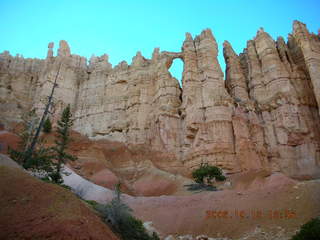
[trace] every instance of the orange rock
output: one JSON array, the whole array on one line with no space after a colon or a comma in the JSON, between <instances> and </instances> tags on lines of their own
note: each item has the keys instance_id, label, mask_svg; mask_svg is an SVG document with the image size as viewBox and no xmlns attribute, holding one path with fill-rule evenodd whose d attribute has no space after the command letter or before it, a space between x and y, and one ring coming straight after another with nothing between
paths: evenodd
<instances>
[{"instance_id":1,"label":"orange rock","mask_svg":"<svg viewBox=\"0 0 320 240\"><path fill-rule=\"evenodd\" d=\"M89 180L97 184L105 187L110 189L114 189L115 185L119 182L119 178L111 171L108 169L104 169L100 171L99 171L91 176Z\"/></svg>"}]
</instances>

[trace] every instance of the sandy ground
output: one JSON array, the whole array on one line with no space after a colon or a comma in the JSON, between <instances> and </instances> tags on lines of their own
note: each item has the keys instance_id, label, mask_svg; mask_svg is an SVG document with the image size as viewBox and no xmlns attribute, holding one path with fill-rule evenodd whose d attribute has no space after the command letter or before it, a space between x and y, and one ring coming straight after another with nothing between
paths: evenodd
<instances>
[{"instance_id":1,"label":"sandy ground","mask_svg":"<svg viewBox=\"0 0 320 240\"><path fill-rule=\"evenodd\" d=\"M245 179L244 184L238 183L238 188L242 188L242 190L236 189L213 192L205 192L183 196L133 197L123 193L122 199L133 209L135 215L145 221L151 221L156 229L160 232L162 236L173 235L184 235L188 234L199 235L203 234L214 237L226 237L233 239L243 237L249 233L263 231L270 235L269 239L281 231L284 236L291 236L300 226L311 218L320 215L320 180L316 180L303 182L297 182L290 179L281 174L276 174L263 178L257 173L257 177L252 180L250 186L245 175L241 177ZM75 189L82 189L83 195L86 199L95 200L101 203L109 202L113 195L112 191L92 183L84 179L75 173L71 169L65 168L69 175L64 177L65 183ZM251 239L260 239L254 234Z\"/></svg>"},{"instance_id":2,"label":"sandy ground","mask_svg":"<svg viewBox=\"0 0 320 240\"><path fill-rule=\"evenodd\" d=\"M189 181L186 177L178 174L179 165L172 167L173 171L168 172L170 159L146 149L142 146L126 146L122 144L103 141L93 143L86 138L74 134L77 140L72 146L72 151L80 158L72 166L77 172L68 167L64 168L68 173L64 178L66 185L70 186L80 195L86 199L105 203L111 200L113 196L113 191L103 186L109 186L102 182L108 179L114 182L119 179L126 184L125 192L130 194L123 194L123 200L132 207L136 216L146 222L151 221L156 229L160 232L162 236L192 234L193 236L203 234L213 237L226 237L234 239L260 240L264 239L271 240L288 239L304 223L313 217L320 216L320 180L297 182L279 173L272 173L264 171L251 171L229 176L230 189L214 192L191 193L184 189L182 185ZM11 135L9 144L16 144L16 136ZM92 178L103 187L91 182Z\"/></svg>"}]
</instances>

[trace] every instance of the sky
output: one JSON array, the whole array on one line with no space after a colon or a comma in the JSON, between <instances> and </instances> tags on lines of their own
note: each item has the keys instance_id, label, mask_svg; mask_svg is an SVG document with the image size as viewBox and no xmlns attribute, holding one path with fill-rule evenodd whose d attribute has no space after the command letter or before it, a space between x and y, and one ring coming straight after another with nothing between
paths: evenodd
<instances>
[{"instance_id":1,"label":"sky","mask_svg":"<svg viewBox=\"0 0 320 240\"><path fill-rule=\"evenodd\" d=\"M113 0L0 0L0 27L1 31L0 44L0 53L7 49L12 55L21 54L25 57L35 58L45 58L47 53L47 46L50 41L55 43L55 55L60 40L66 40L69 44L72 54L76 54L90 58L92 54L99 56L105 53L109 54L109 61L114 66L125 59L130 64L137 51L141 51L144 57L151 58L154 47L159 47L163 51L180 51L186 32L190 32L193 36L200 34L203 29L210 28L216 38L219 49L218 59L224 72L225 66L222 51L222 44L224 40L228 40L236 52L240 53L246 45L246 41L252 39L256 34L257 30L262 26L274 39L278 36L287 37L288 33L292 32L292 20L298 20L307 24L308 29L312 32L317 32L320 27L320 0L265 0L199 0L195 1L189 0ZM180 81L183 69L182 60L176 59L169 71Z\"/></svg>"}]
</instances>

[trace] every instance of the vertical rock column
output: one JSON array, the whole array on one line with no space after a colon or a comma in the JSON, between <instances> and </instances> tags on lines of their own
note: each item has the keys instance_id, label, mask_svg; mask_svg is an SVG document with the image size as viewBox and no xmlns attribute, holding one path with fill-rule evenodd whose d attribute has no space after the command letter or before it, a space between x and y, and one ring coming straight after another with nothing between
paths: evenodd
<instances>
[{"instance_id":1,"label":"vertical rock column","mask_svg":"<svg viewBox=\"0 0 320 240\"><path fill-rule=\"evenodd\" d=\"M320 106L320 40L318 35L310 34L306 27L306 25L298 21L294 21L293 28L293 35L295 39L302 51L307 69L311 79L318 106Z\"/></svg>"},{"instance_id":2,"label":"vertical rock column","mask_svg":"<svg viewBox=\"0 0 320 240\"><path fill-rule=\"evenodd\" d=\"M182 150L185 154L189 148L191 148L195 138L200 126L200 124L204 122L204 114L202 94L202 87L201 82L198 78L198 67L196 51L194 42L192 38L191 34L187 33L185 40L182 47L183 55L184 66L182 84L183 89L182 96L182 104L181 108L182 114L183 137Z\"/></svg>"},{"instance_id":3,"label":"vertical rock column","mask_svg":"<svg viewBox=\"0 0 320 240\"><path fill-rule=\"evenodd\" d=\"M51 42L49 45L48 57L45 61L45 67L41 69L41 72L39 78L40 83L37 89L35 96L34 102L35 106L38 110L39 115L41 115L45 106L47 102L47 98L50 94L52 89L55 78L59 70L59 66L61 65L60 71L57 82L58 85L55 90L54 95L54 106L51 110L54 114L54 121L58 119L60 114L63 110L66 105L69 103L73 112L75 111L76 99L77 99L79 83L81 80L79 77L79 72L84 72L86 69L86 65L80 65L81 59L80 57L75 55L71 55L69 47L67 41L61 40L59 44L58 55L57 57L52 57L53 53L51 52L53 45Z\"/></svg>"},{"instance_id":4,"label":"vertical rock column","mask_svg":"<svg viewBox=\"0 0 320 240\"><path fill-rule=\"evenodd\" d=\"M150 60L143 57L139 50L134 58L133 56L132 63L129 68L129 83L128 90L130 94L129 95L128 103L130 104L130 108L127 114L130 120L128 135L128 142L134 142L138 144L145 144L148 140L148 114L151 110L150 100L153 94L153 90L151 86L151 82L149 77L145 72L150 64Z\"/></svg>"},{"instance_id":5,"label":"vertical rock column","mask_svg":"<svg viewBox=\"0 0 320 240\"><path fill-rule=\"evenodd\" d=\"M232 121L235 139L235 158L236 158L241 170L257 169L262 168L268 168L267 163L267 158L266 149L264 145L263 128L262 122L255 110L253 101L249 100L247 82L244 71L240 63L240 59L233 49L229 42L225 41L224 44L224 57L227 65L226 68L226 85L228 90L236 103L236 108L232 118Z\"/></svg>"},{"instance_id":6,"label":"vertical rock column","mask_svg":"<svg viewBox=\"0 0 320 240\"><path fill-rule=\"evenodd\" d=\"M48 58L52 58L53 56L53 51L54 43L52 42L51 41L48 45L47 59Z\"/></svg>"},{"instance_id":7,"label":"vertical rock column","mask_svg":"<svg viewBox=\"0 0 320 240\"><path fill-rule=\"evenodd\" d=\"M308 103L306 101L304 89L299 88L299 83L307 79L305 74L303 78L302 71L297 68L292 61L290 53L280 38L276 43L264 30L260 29L257 34L254 41L249 41L245 53L248 60L248 78L250 89L250 95L257 104L257 112L262 115L264 126L264 135L268 150L268 157L273 171L281 171L288 175L296 177L307 176L313 176L317 174L314 170L318 160L318 149L317 145L318 131L314 127L314 117ZM307 81L302 84L308 86Z\"/></svg>"},{"instance_id":8,"label":"vertical rock column","mask_svg":"<svg viewBox=\"0 0 320 240\"><path fill-rule=\"evenodd\" d=\"M111 96L106 94L107 76L109 75L112 68L111 64L108 61L108 56L109 55L105 54L100 57L92 56L90 59L89 64L87 68L87 73L79 84L79 91L77 105L77 110L75 115L76 119L74 126L75 126L75 129L90 137L98 137L108 132L108 127L112 124L112 120L110 116L110 101L106 98ZM113 136L115 140L122 139L118 136ZM110 91L111 93L115 93L115 91ZM113 114L116 114L115 110ZM122 117L125 119L125 116ZM108 86L109 88L112 86Z\"/></svg>"},{"instance_id":9,"label":"vertical rock column","mask_svg":"<svg viewBox=\"0 0 320 240\"><path fill-rule=\"evenodd\" d=\"M159 53L159 49L155 49L153 54L152 63L150 67L155 74L153 86L152 110L148 121L151 125L150 138L153 148L159 151L165 150L169 153L175 153L178 159L180 155L180 148L181 144L180 141L181 125L179 111L181 103L180 97L181 93L178 80L171 76L168 70L172 63L174 58L180 58L182 54L178 53L164 52Z\"/></svg>"},{"instance_id":10,"label":"vertical rock column","mask_svg":"<svg viewBox=\"0 0 320 240\"><path fill-rule=\"evenodd\" d=\"M31 110L37 86L39 83L39 75L44 66L44 60L36 59L26 59L22 56L17 54L15 57L11 56L8 51L0 53L0 122L9 128L11 123L20 121L23 114Z\"/></svg>"},{"instance_id":11,"label":"vertical rock column","mask_svg":"<svg viewBox=\"0 0 320 240\"><path fill-rule=\"evenodd\" d=\"M242 70L239 58L228 41L225 41L223 44L224 47L223 52L226 64L226 86L229 91L230 95L234 98L236 102L247 102L249 101L248 90L247 86L246 79Z\"/></svg>"},{"instance_id":12,"label":"vertical rock column","mask_svg":"<svg viewBox=\"0 0 320 240\"><path fill-rule=\"evenodd\" d=\"M227 92L224 85L223 74L217 59L217 55L218 51L216 42L210 30L208 29L203 31L200 35L196 37L192 44L192 40L189 36L184 43L183 48L185 67L184 71L183 86L184 96L183 101L188 101L183 103L186 107L185 139L191 136L188 133L193 129L193 138L190 142L190 147L186 150L185 159L186 165L191 168L197 166L202 162L206 162L220 166L229 171L237 171L238 165L234 157L234 138L232 124L233 100ZM191 70L190 66L193 62L193 73L197 73L192 75L188 74ZM196 127L190 129L191 125ZM193 122L189 122L192 118Z\"/></svg>"}]
</instances>

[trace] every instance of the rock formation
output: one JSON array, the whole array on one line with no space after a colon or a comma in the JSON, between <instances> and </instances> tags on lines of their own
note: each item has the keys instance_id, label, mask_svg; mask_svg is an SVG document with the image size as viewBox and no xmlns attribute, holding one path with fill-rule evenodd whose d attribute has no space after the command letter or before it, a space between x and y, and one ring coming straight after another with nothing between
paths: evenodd
<instances>
[{"instance_id":1,"label":"rock formation","mask_svg":"<svg viewBox=\"0 0 320 240\"><path fill-rule=\"evenodd\" d=\"M225 80L217 59L218 47L211 30L207 29L193 39L188 32L180 52L166 52L155 48L151 59L145 59L139 51L129 64L124 61L113 67L108 61L108 55L91 58L88 65L85 58L72 54L66 41L60 41L58 55L53 57L53 43L49 43L47 58L43 60L33 59L25 59L19 56L13 57L7 52L0 54L0 100L1 122L7 125L20 119L22 113L35 107L40 115L43 110L44 102L51 89L53 80L59 70L58 87L54 95L55 103L52 110L54 119L66 104L71 104L75 119L74 129L93 139L105 139L130 144L144 144L157 151L163 152L190 170L204 161L221 167L228 173L261 168L273 171L280 171L292 177L308 178L320 177L320 124L319 120L320 86L318 79L320 75L320 35L310 34L303 23L294 21L293 34L289 36L287 44L281 36L275 41L261 28L253 40L248 41L243 53L237 55L229 42L225 42L223 51L227 66ZM168 70L175 58L180 58L184 63L182 88Z\"/></svg>"}]
</instances>

